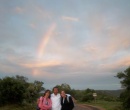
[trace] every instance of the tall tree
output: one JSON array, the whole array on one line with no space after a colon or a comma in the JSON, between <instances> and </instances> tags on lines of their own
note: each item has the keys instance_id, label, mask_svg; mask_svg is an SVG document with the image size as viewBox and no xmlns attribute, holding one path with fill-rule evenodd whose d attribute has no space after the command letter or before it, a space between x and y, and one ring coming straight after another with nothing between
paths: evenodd
<instances>
[{"instance_id":1,"label":"tall tree","mask_svg":"<svg viewBox=\"0 0 130 110\"><path fill-rule=\"evenodd\" d=\"M125 89L123 93L120 95L122 96L120 96L123 101L123 105L126 110L129 110L130 108L130 67L128 67L124 72L120 72L116 74L118 75L115 77L119 77L117 78L122 79L120 82L122 86L122 88L124 88Z\"/></svg>"}]
</instances>

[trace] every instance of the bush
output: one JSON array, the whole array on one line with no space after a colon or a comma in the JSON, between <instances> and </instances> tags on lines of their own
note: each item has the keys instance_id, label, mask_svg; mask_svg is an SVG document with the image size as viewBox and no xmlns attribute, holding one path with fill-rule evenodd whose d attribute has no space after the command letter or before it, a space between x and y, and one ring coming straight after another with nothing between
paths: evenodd
<instances>
[{"instance_id":1,"label":"bush","mask_svg":"<svg viewBox=\"0 0 130 110\"><path fill-rule=\"evenodd\" d=\"M33 103L32 102L37 100L35 99L39 96L39 92L42 90L44 90L43 86L42 88L43 82L38 81L34 81L34 83L31 83L27 82L27 78L22 76L18 76L18 75L15 77L6 77L2 79L0 79L0 105L7 104L21 104L24 102L22 101L27 102Z\"/></svg>"},{"instance_id":2,"label":"bush","mask_svg":"<svg viewBox=\"0 0 130 110\"><path fill-rule=\"evenodd\" d=\"M1 104L14 103L21 103L23 101L24 97L25 89L26 89L24 85L18 80L14 78L6 77L4 79L0 81L0 92L1 100Z\"/></svg>"}]
</instances>

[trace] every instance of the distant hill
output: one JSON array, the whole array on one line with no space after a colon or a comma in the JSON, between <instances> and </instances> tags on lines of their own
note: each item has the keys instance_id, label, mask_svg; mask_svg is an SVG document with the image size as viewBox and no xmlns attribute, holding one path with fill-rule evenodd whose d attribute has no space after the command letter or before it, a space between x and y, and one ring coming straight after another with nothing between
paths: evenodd
<instances>
[{"instance_id":1,"label":"distant hill","mask_svg":"<svg viewBox=\"0 0 130 110\"><path fill-rule=\"evenodd\" d=\"M122 89L118 90L95 90L97 93L100 92L104 94L114 96L119 97L120 95L124 90Z\"/></svg>"}]
</instances>

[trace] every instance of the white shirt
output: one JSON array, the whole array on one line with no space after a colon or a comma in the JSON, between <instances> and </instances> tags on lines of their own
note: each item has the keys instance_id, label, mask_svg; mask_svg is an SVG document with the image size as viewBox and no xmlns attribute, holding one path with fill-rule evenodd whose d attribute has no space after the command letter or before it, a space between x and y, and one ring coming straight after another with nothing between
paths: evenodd
<instances>
[{"instance_id":1,"label":"white shirt","mask_svg":"<svg viewBox=\"0 0 130 110\"><path fill-rule=\"evenodd\" d=\"M52 106L52 110L61 110L61 103L60 100L61 102L61 98L60 94L55 95L54 93L52 94L51 95Z\"/></svg>"},{"instance_id":2,"label":"white shirt","mask_svg":"<svg viewBox=\"0 0 130 110\"><path fill-rule=\"evenodd\" d=\"M68 96L72 96L70 94L66 94Z\"/></svg>"}]
</instances>

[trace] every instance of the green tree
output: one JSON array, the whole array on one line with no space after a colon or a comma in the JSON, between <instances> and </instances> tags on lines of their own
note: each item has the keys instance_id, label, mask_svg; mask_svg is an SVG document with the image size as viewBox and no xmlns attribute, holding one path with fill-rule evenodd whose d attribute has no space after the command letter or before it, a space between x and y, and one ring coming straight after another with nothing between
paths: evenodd
<instances>
[{"instance_id":1,"label":"green tree","mask_svg":"<svg viewBox=\"0 0 130 110\"><path fill-rule=\"evenodd\" d=\"M26 89L24 85L20 81L13 77L4 77L6 78L2 78L4 79L0 81L0 90L1 100L1 104L12 103L21 103L23 101L24 97L25 89Z\"/></svg>"},{"instance_id":2,"label":"green tree","mask_svg":"<svg viewBox=\"0 0 130 110\"><path fill-rule=\"evenodd\" d=\"M14 104L20 103L20 105L23 101L27 102L31 102L36 101L36 99L39 95L39 91L40 93L43 89L44 90L43 84L45 83L38 81L34 81L33 83L27 82L28 78L25 78L27 77L16 75L18 76L12 77L6 77L2 79L0 79L0 105L5 104L9 104L16 103Z\"/></svg>"},{"instance_id":3,"label":"green tree","mask_svg":"<svg viewBox=\"0 0 130 110\"><path fill-rule=\"evenodd\" d=\"M89 89L87 89L82 93L84 94L81 100L82 101L84 102L89 101L87 102L94 100L93 94L95 91L94 90L87 88Z\"/></svg>"},{"instance_id":4,"label":"green tree","mask_svg":"<svg viewBox=\"0 0 130 110\"><path fill-rule=\"evenodd\" d=\"M23 76L16 75L14 78L22 82L23 83L27 83L28 80L29 79Z\"/></svg>"},{"instance_id":5,"label":"green tree","mask_svg":"<svg viewBox=\"0 0 130 110\"><path fill-rule=\"evenodd\" d=\"M124 72L120 72L116 74L118 75L116 77L120 78L118 79L123 79L119 82L122 84L122 88L124 88L124 91L120 96L123 102L123 107L127 110L129 110L130 108L130 103L129 105L130 99L130 67L128 67Z\"/></svg>"},{"instance_id":6,"label":"green tree","mask_svg":"<svg viewBox=\"0 0 130 110\"><path fill-rule=\"evenodd\" d=\"M59 91L63 90L67 92L65 93L70 93L71 92L71 88L69 84L64 83L60 85L57 85L55 86L59 88Z\"/></svg>"},{"instance_id":7,"label":"green tree","mask_svg":"<svg viewBox=\"0 0 130 110\"><path fill-rule=\"evenodd\" d=\"M29 83L27 89L26 88L25 98L27 102L32 102L39 96L39 92L41 92L41 91L46 89L43 87L43 85L44 83L40 81L34 81L34 83Z\"/></svg>"},{"instance_id":8,"label":"green tree","mask_svg":"<svg viewBox=\"0 0 130 110\"><path fill-rule=\"evenodd\" d=\"M68 94L69 94L74 98L76 98L76 90L72 89L71 88L69 84L63 83L60 85L56 85L56 87L58 87L60 93L62 89L63 90Z\"/></svg>"}]
</instances>

